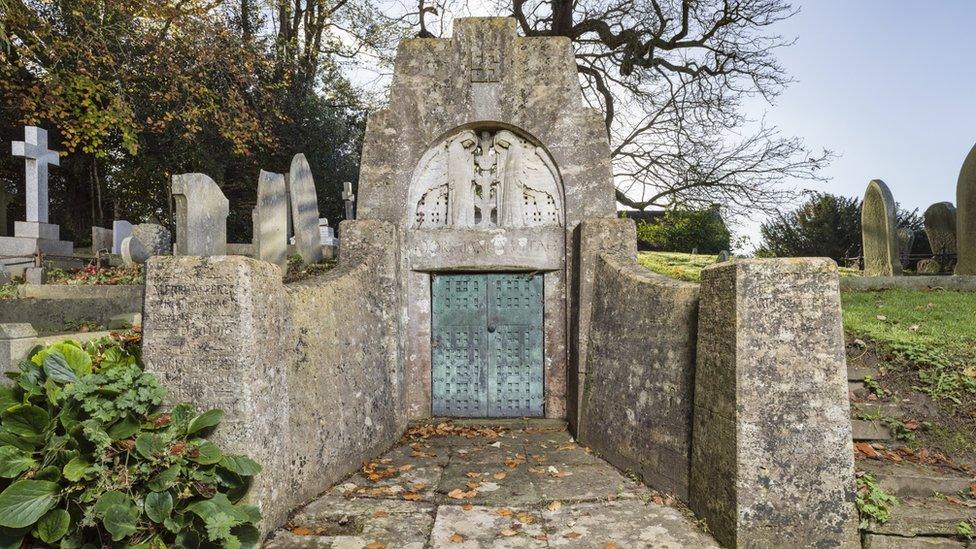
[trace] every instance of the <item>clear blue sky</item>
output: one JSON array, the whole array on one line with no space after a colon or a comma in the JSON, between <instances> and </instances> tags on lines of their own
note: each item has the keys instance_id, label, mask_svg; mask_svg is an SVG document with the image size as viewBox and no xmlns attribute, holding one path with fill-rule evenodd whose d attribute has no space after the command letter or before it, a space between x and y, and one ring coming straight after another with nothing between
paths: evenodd
<instances>
[{"instance_id":1,"label":"clear blue sky","mask_svg":"<svg viewBox=\"0 0 976 549\"><path fill-rule=\"evenodd\" d=\"M768 108L767 119L788 134L803 137L810 148L830 148L841 156L825 171L833 180L814 188L837 194L860 197L870 179L883 178L901 206L923 210L935 201L955 201L956 180L964 158L976 141L976 0L801 0L801 12L779 27L783 36L799 38L796 45L780 51L779 58L796 81L771 107L758 101L749 110L755 118ZM756 226L739 227L758 244Z\"/></svg>"}]
</instances>

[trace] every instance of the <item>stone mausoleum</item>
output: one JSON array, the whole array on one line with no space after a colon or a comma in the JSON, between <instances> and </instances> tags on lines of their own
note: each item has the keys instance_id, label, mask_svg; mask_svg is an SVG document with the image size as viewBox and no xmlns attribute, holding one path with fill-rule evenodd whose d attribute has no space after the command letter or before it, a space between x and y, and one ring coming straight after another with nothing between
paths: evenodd
<instances>
[{"instance_id":1,"label":"stone mausoleum","mask_svg":"<svg viewBox=\"0 0 976 549\"><path fill-rule=\"evenodd\" d=\"M856 543L851 437L836 266L826 259L738 260L706 268L700 285L662 278L637 265L634 222L616 218L608 141L601 114L584 106L572 46L566 38L519 38L513 18L458 19L451 39L410 39L399 47L388 108L370 115L363 153L358 219L342 223L343 247L339 267L316 277L283 285L280 266L239 256L153 257L147 271L143 352L149 369L161 375L175 399L226 409L227 419L215 435L230 451L246 451L265 466L248 496L263 509L265 531L283 524L290 509L307 502L396 442L410 421L434 417L472 418L545 417L567 420L578 439L618 468L637 473L645 484L685 499L722 544L734 546L848 546Z\"/></svg>"}]
</instances>

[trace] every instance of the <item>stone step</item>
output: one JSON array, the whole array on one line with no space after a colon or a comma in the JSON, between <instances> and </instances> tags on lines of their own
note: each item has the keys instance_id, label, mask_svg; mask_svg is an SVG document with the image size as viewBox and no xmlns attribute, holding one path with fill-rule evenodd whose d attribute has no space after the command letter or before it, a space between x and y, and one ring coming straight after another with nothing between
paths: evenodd
<instances>
[{"instance_id":1,"label":"stone step","mask_svg":"<svg viewBox=\"0 0 976 549\"><path fill-rule=\"evenodd\" d=\"M863 541L862 549L964 549L970 546L967 542L957 538L924 536L918 537L906 537L886 535L870 534L865 534Z\"/></svg>"},{"instance_id":2,"label":"stone step","mask_svg":"<svg viewBox=\"0 0 976 549\"><path fill-rule=\"evenodd\" d=\"M951 495L968 492L972 484L976 481L973 477L960 473L908 462L895 463L888 461L864 460L856 463L857 469L873 474L885 492L891 493L899 497L929 497L936 494Z\"/></svg>"},{"instance_id":3,"label":"stone step","mask_svg":"<svg viewBox=\"0 0 976 549\"><path fill-rule=\"evenodd\" d=\"M880 422L875 421L857 420L852 420L853 439L857 441L892 440L892 435L890 430L887 426Z\"/></svg>"},{"instance_id":4,"label":"stone step","mask_svg":"<svg viewBox=\"0 0 976 549\"><path fill-rule=\"evenodd\" d=\"M958 525L976 518L976 508L951 504L943 498L904 498L892 509L890 519L884 524L869 522L864 531L868 534L881 534L905 537L928 536L956 538L958 531Z\"/></svg>"},{"instance_id":5,"label":"stone step","mask_svg":"<svg viewBox=\"0 0 976 549\"><path fill-rule=\"evenodd\" d=\"M899 404L891 402L867 401L857 402L851 404L852 411L852 415L858 412L865 415L900 419L902 416L902 411Z\"/></svg>"},{"instance_id":6,"label":"stone step","mask_svg":"<svg viewBox=\"0 0 976 549\"><path fill-rule=\"evenodd\" d=\"M848 380L852 382L859 382L863 381L864 377L869 376L877 380L879 374L877 371L871 368L861 367L848 367Z\"/></svg>"}]
</instances>

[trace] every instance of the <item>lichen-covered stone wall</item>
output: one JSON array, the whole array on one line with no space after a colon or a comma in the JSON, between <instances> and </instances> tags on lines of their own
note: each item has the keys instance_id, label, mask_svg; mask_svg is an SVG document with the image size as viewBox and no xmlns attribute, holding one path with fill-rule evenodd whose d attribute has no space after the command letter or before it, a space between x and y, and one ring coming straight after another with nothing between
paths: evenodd
<instances>
[{"instance_id":1,"label":"lichen-covered stone wall","mask_svg":"<svg viewBox=\"0 0 976 549\"><path fill-rule=\"evenodd\" d=\"M228 413L213 437L230 453L247 453L264 466L247 496L263 510L262 530L267 531L283 523L291 509L307 501L393 443L406 426L403 410L403 377L398 358L395 230L387 223L375 221L343 222L344 258L337 268L321 276L285 286L278 266L239 256L195 257L153 257L147 271L143 353L148 370L157 373L170 391L169 401L190 401L201 409L220 407Z\"/></svg>"},{"instance_id":2,"label":"lichen-covered stone wall","mask_svg":"<svg viewBox=\"0 0 976 549\"><path fill-rule=\"evenodd\" d=\"M652 487L687 498L689 477L696 332L697 328L698 285L674 280L652 273L629 258L611 254L600 254L595 266L584 386L578 432L579 439L617 467L636 472Z\"/></svg>"},{"instance_id":3,"label":"lichen-covered stone wall","mask_svg":"<svg viewBox=\"0 0 976 549\"><path fill-rule=\"evenodd\" d=\"M851 428L837 266L828 258L793 258L789 259L737 260L706 267L702 272L693 419L692 468L689 505L707 523L710 531L723 545L733 547L858 547Z\"/></svg>"}]
</instances>

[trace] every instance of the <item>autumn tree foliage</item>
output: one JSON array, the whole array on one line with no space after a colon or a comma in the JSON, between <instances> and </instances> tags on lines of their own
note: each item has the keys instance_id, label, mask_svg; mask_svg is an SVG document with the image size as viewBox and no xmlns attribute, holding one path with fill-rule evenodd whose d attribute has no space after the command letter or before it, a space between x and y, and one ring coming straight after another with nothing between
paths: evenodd
<instances>
[{"instance_id":1,"label":"autumn tree foliage","mask_svg":"<svg viewBox=\"0 0 976 549\"><path fill-rule=\"evenodd\" d=\"M0 130L5 141L19 137L19 124L37 124L51 130L54 145L69 153L58 170L52 170L52 215L69 237L84 242L92 224L106 226L114 219L170 221L169 178L174 173L198 171L213 176L231 201L230 240L248 241L258 170L286 171L291 154L304 151L312 163L324 213L335 219L341 210L339 195L343 181L356 179L364 108L321 44L314 42L316 18L303 8L298 17L276 26L270 19L279 14L251 0L228 2L197 0L128 0L119 3L94 0L0 0ZM0 158L0 178L9 192L22 185L22 163L5 155Z\"/></svg>"}]
</instances>

